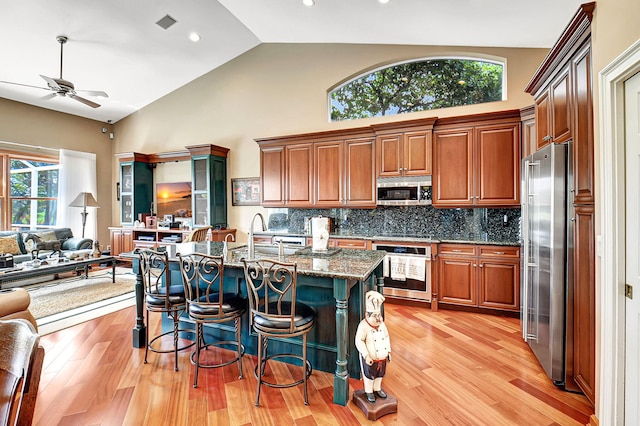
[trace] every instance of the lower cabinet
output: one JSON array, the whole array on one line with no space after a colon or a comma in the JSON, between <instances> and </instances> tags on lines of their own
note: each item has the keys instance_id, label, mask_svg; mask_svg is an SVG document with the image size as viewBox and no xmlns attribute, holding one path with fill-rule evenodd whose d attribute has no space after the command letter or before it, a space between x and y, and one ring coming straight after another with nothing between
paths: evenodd
<instances>
[{"instance_id":1,"label":"lower cabinet","mask_svg":"<svg viewBox=\"0 0 640 426\"><path fill-rule=\"evenodd\" d=\"M110 236L111 256L117 256L121 253L129 252L133 251L134 247L133 240L133 230L124 228L110 228Z\"/></svg>"},{"instance_id":2,"label":"lower cabinet","mask_svg":"<svg viewBox=\"0 0 640 426\"><path fill-rule=\"evenodd\" d=\"M519 311L520 282L519 247L452 244L441 244L439 249L438 266L439 270L438 295L439 303L460 305L511 311Z\"/></svg>"}]
</instances>

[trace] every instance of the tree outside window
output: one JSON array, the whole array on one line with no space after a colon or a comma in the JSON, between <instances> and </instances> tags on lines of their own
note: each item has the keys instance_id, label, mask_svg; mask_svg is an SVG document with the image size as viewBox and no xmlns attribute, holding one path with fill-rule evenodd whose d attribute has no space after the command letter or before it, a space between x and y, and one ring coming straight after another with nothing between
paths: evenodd
<instances>
[{"instance_id":1,"label":"tree outside window","mask_svg":"<svg viewBox=\"0 0 640 426\"><path fill-rule=\"evenodd\" d=\"M59 165L55 163L25 159L10 158L10 210L11 224L13 228L31 229L52 227L56 226L58 187Z\"/></svg>"},{"instance_id":2,"label":"tree outside window","mask_svg":"<svg viewBox=\"0 0 640 426\"><path fill-rule=\"evenodd\" d=\"M430 59L399 64L375 71L350 81L330 92L329 101L331 106L330 121L349 120L399 114L457 106L499 101L503 100L503 64L484 60L472 59Z\"/></svg>"}]
</instances>

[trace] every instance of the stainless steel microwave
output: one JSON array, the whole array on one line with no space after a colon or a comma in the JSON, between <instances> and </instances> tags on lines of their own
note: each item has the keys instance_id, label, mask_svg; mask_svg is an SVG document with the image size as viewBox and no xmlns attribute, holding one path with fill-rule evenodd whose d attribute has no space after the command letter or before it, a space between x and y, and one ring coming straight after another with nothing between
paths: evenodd
<instances>
[{"instance_id":1,"label":"stainless steel microwave","mask_svg":"<svg viewBox=\"0 0 640 426\"><path fill-rule=\"evenodd\" d=\"M377 205L427 205L432 203L432 183L431 176L417 176L413 177L404 177L382 178L377 178Z\"/></svg>"}]
</instances>

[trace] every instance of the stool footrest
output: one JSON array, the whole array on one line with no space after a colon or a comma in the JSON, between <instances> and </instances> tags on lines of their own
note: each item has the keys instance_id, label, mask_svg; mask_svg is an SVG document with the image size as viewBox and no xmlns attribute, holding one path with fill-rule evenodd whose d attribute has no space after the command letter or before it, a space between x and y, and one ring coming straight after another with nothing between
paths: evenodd
<instances>
[{"instance_id":1,"label":"stool footrest","mask_svg":"<svg viewBox=\"0 0 640 426\"><path fill-rule=\"evenodd\" d=\"M261 377L259 379L261 383L274 388L284 388L293 387L304 383L305 379L309 378L313 371L311 363L307 359L306 364L305 373L306 377L304 377L294 382L286 383L275 383L264 380L264 375ZM298 359L302 362L303 357L298 355L292 354L278 354L269 356L262 360L262 363L265 364L268 360L280 358L293 358ZM257 380L258 378L258 371L259 365L257 365L254 370L254 375Z\"/></svg>"},{"instance_id":2,"label":"stool footrest","mask_svg":"<svg viewBox=\"0 0 640 426\"><path fill-rule=\"evenodd\" d=\"M147 346L149 351L157 353L174 353L174 347L165 349L155 348L153 347L153 343L165 336L169 335L173 335L173 330L171 330L156 336L148 342ZM183 346L178 346L177 351L181 351L193 347L195 344L195 342L191 342ZM193 332L192 330L184 329L179 329L178 332Z\"/></svg>"},{"instance_id":3,"label":"stool footrest","mask_svg":"<svg viewBox=\"0 0 640 426\"><path fill-rule=\"evenodd\" d=\"M195 350L191 355L191 363L198 366L200 368L217 368L229 365L239 361L241 357L245 354L245 349L244 345L240 344L240 354L234 358L230 360L224 362L213 364L208 364L196 363L196 357L197 353ZM233 346L237 349L233 353L237 354L238 343L234 341L222 341L218 342L214 342L206 344L200 347L200 351L205 350L212 346L220 348L225 349L224 346Z\"/></svg>"}]
</instances>

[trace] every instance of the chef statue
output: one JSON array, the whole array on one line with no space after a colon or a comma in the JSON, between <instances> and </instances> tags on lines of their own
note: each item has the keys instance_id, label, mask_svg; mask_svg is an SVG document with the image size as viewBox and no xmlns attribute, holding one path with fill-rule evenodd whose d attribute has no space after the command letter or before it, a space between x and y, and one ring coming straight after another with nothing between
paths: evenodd
<instances>
[{"instance_id":1,"label":"chef statue","mask_svg":"<svg viewBox=\"0 0 640 426\"><path fill-rule=\"evenodd\" d=\"M384 296L376 291L368 291L365 296L366 313L364 318L358 325L355 338L355 345L360 354L360 362L362 375L364 383L364 390L367 401L372 404L376 403L376 398L386 399L387 395L380 385L385 374L387 361L391 362L391 350L390 341L387 329L383 321L381 310L382 304L385 300Z\"/></svg>"}]
</instances>

